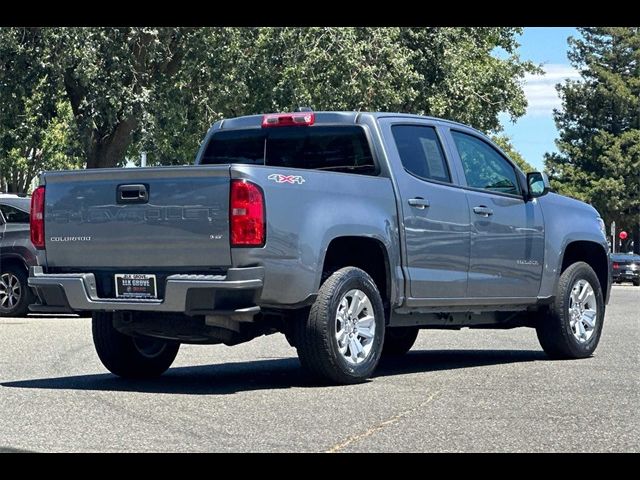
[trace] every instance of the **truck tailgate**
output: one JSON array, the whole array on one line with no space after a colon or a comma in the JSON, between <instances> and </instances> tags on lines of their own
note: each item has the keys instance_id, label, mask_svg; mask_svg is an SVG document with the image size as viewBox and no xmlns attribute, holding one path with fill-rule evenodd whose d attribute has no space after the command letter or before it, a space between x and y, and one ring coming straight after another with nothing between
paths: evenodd
<instances>
[{"instance_id":1,"label":"truck tailgate","mask_svg":"<svg viewBox=\"0 0 640 480\"><path fill-rule=\"evenodd\" d=\"M47 266L52 267L80 267L84 269L94 267L158 268L179 266L183 268L225 267L230 265L228 209L229 199L229 165L201 166L88 170L45 173L45 243Z\"/></svg>"}]
</instances>

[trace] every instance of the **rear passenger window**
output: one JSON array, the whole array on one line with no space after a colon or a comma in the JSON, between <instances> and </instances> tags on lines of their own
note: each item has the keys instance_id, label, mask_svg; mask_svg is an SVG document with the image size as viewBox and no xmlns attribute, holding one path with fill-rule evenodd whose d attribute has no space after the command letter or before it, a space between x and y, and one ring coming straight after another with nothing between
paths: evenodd
<instances>
[{"instance_id":1,"label":"rear passenger window","mask_svg":"<svg viewBox=\"0 0 640 480\"><path fill-rule=\"evenodd\" d=\"M450 177L444 156L443 150L434 128L425 126L403 125L397 125L392 127L392 133L403 165L406 170L414 175L422 178L444 182L451 182Z\"/></svg>"}]
</instances>

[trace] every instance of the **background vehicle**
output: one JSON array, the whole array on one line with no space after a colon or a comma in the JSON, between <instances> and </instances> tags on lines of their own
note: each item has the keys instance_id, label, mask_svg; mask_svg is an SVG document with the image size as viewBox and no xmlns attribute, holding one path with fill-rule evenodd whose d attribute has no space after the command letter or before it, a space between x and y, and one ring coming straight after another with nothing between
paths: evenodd
<instances>
[{"instance_id":1,"label":"background vehicle","mask_svg":"<svg viewBox=\"0 0 640 480\"><path fill-rule=\"evenodd\" d=\"M36 250L31 243L29 236L29 219L30 197L21 197L9 194L0 194L0 316L21 316L28 313L28 304L35 302L35 296L27 284L28 272L29 267L37 264L36 257Z\"/></svg>"},{"instance_id":2,"label":"background vehicle","mask_svg":"<svg viewBox=\"0 0 640 480\"><path fill-rule=\"evenodd\" d=\"M298 352L302 365L316 376L336 383L355 383L370 377L382 353L401 354L410 349L420 328L535 328L544 351L554 358L582 358L591 354L599 342L611 281L604 224L592 206L550 192L545 174L523 174L487 137L472 128L446 120L403 114L340 112L302 112L227 119L214 124L202 144L195 166L135 169L111 169L44 173L33 197L31 234L34 244L44 251L44 264L31 269L30 285L36 288L40 301L35 311L65 308L69 311L93 310L93 337L98 354L105 366L117 375L136 377L162 374L171 364L181 343L242 343L263 334L283 332Z\"/></svg>"},{"instance_id":3,"label":"background vehicle","mask_svg":"<svg viewBox=\"0 0 640 480\"><path fill-rule=\"evenodd\" d=\"M611 255L613 278L613 283L631 282L636 286L640 286L640 255L616 253Z\"/></svg>"}]
</instances>

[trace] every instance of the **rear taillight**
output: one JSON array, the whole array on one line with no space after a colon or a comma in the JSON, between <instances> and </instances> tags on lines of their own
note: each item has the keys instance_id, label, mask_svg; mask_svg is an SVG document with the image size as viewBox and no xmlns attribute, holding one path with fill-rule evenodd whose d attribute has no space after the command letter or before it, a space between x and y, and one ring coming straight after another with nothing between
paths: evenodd
<instances>
[{"instance_id":1,"label":"rear taillight","mask_svg":"<svg viewBox=\"0 0 640 480\"><path fill-rule=\"evenodd\" d=\"M32 193L30 213L30 236L32 244L38 249L45 249L44 223L45 193L45 186L40 186Z\"/></svg>"},{"instance_id":2,"label":"rear taillight","mask_svg":"<svg viewBox=\"0 0 640 480\"><path fill-rule=\"evenodd\" d=\"M230 236L231 246L245 246L260 247L264 245L265 241L265 214L264 195L260 187L252 183L245 180L232 180L230 194Z\"/></svg>"},{"instance_id":3,"label":"rear taillight","mask_svg":"<svg viewBox=\"0 0 640 480\"><path fill-rule=\"evenodd\" d=\"M267 114L263 116L262 125L263 128L273 127L294 126L310 126L314 124L315 120L315 114L312 112L302 112L298 113Z\"/></svg>"},{"instance_id":4,"label":"rear taillight","mask_svg":"<svg viewBox=\"0 0 640 480\"><path fill-rule=\"evenodd\" d=\"M613 269L619 269L619 264L617 263L613 263Z\"/></svg>"}]
</instances>

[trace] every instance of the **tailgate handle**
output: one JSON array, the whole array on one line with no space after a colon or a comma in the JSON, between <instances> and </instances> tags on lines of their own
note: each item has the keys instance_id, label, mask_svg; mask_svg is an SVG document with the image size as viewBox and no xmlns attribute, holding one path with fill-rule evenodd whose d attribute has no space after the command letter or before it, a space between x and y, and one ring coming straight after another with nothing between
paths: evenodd
<instances>
[{"instance_id":1,"label":"tailgate handle","mask_svg":"<svg viewBox=\"0 0 640 480\"><path fill-rule=\"evenodd\" d=\"M128 184L126 185L119 185L117 188L117 203L147 203L149 199L148 190L147 186L143 184Z\"/></svg>"}]
</instances>

